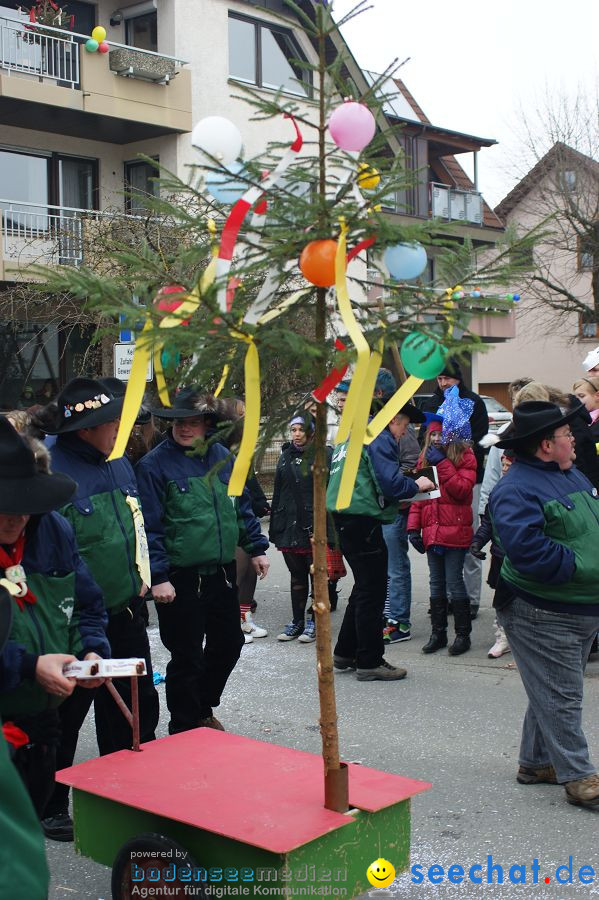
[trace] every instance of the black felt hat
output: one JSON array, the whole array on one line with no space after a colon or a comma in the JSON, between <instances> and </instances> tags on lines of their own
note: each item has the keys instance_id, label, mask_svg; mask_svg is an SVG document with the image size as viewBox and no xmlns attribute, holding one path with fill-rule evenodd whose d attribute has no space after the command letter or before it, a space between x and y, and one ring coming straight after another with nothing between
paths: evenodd
<instances>
[{"instance_id":1,"label":"black felt hat","mask_svg":"<svg viewBox=\"0 0 599 900\"><path fill-rule=\"evenodd\" d=\"M47 474L38 471L33 450L29 447L4 416L0 416L0 513L11 515L33 515L46 513L61 507L74 495L78 485L69 476L62 474Z\"/></svg>"},{"instance_id":2,"label":"black felt hat","mask_svg":"<svg viewBox=\"0 0 599 900\"><path fill-rule=\"evenodd\" d=\"M407 416L411 423L420 424L425 422L426 417L424 413L413 404L407 403L399 411L397 415Z\"/></svg>"},{"instance_id":3,"label":"black felt hat","mask_svg":"<svg viewBox=\"0 0 599 900\"><path fill-rule=\"evenodd\" d=\"M557 404L544 401L528 401L520 404L514 408L512 425L503 433L502 438L496 445L499 449L517 449L527 442L553 432L557 428L568 423L578 416L580 411L580 404L565 415Z\"/></svg>"},{"instance_id":4,"label":"black felt hat","mask_svg":"<svg viewBox=\"0 0 599 900\"><path fill-rule=\"evenodd\" d=\"M11 597L8 591L4 587L0 586L0 654L1 654L8 640L10 633L12 624L13 606Z\"/></svg>"},{"instance_id":5,"label":"black felt hat","mask_svg":"<svg viewBox=\"0 0 599 900\"><path fill-rule=\"evenodd\" d=\"M57 409L57 424L51 429L45 429L50 434L61 434L108 423L120 417L123 404L124 395L117 396L107 388L103 381L86 378L75 378L70 381L59 394L56 399Z\"/></svg>"},{"instance_id":6,"label":"black felt hat","mask_svg":"<svg viewBox=\"0 0 599 900\"><path fill-rule=\"evenodd\" d=\"M197 386L185 387L176 395L172 407L152 409L151 414L157 418L168 419L196 418L200 416L208 416L217 417L215 398Z\"/></svg>"}]
</instances>

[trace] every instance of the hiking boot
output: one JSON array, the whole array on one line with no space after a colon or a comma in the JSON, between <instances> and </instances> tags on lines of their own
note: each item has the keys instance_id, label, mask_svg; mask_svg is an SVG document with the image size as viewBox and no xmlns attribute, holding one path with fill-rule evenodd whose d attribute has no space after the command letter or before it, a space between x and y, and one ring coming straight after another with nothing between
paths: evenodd
<instances>
[{"instance_id":1,"label":"hiking boot","mask_svg":"<svg viewBox=\"0 0 599 900\"><path fill-rule=\"evenodd\" d=\"M407 670L402 668L393 666L383 659L381 663L378 667L372 668L357 668L357 680L362 681L392 681L404 679L407 674Z\"/></svg>"},{"instance_id":2,"label":"hiking boot","mask_svg":"<svg viewBox=\"0 0 599 900\"><path fill-rule=\"evenodd\" d=\"M47 817L41 820L41 826L44 834L48 839L63 842L72 842L74 839L72 819L68 813L59 813L59 814Z\"/></svg>"},{"instance_id":3,"label":"hiking boot","mask_svg":"<svg viewBox=\"0 0 599 900\"><path fill-rule=\"evenodd\" d=\"M268 633L266 629L256 624L253 620L251 610L243 614L241 626L242 630L246 635L250 635L252 639L266 637Z\"/></svg>"},{"instance_id":4,"label":"hiking boot","mask_svg":"<svg viewBox=\"0 0 599 900\"><path fill-rule=\"evenodd\" d=\"M203 718L198 721L198 727L205 727L225 732L226 730L222 724L215 716L212 715L207 717Z\"/></svg>"},{"instance_id":5,"label":"hiking boot","mask_svg":"<svg viewBox=\"0 0 599 900\"><path fill-rule=\"evenodd\" d=\"M557 784L556 774L553 766L549 765L543 767L533 768L522 766L519 767L516 778L518 783L527 785L544 783L551 784Z\"/></svg>"},{"instance_id":6,"label":"hiking boot","mask_svg":"<svg viewBox=\"0 0 599 900\"><path fill-rule=\"evenodd\" d=\"M599 774L595 773L584 778L569 782L565 784L566 796L568 803L594 809L599 809Z\"/></svg>"},{"instance_id":7,"label":"hiking boot","mask_svg":"<svg viewBox=\"0 0 599 900\"><path fill-rule=\"evenodd\" d=\"M383 632L384 642L393 643L411 640L410 628L408 626L401 624L388 623Z\"/></svg>"},{"instance_id":8,"label":"hiking boot","mask_svg":"<svg viewBox=\"0 0 599 900\"><path fill-rule=\"evenodd\" d=\"M471 649L471 643L469 635L457 634L453 643L448 649L448 654L454 656L460 655Z\"/></svg>"},{"instance_id":9,"label":"hiking boot","mask_svg":"<svg viewBox=\"0 0 599 900\"><path fill-rule=\"evenodd\" d=\"M291 641L303 634L305 627L304 622L292 622L287 625L282 633L277 636L278 641Z\"/></svg>"},{"instance_id":10,"label":"hiking boot","mask_svg":"<svg viewBox=\"0 0 599 900\"><path fill-rule=\"evenodd\" d=\"M305 624L305 627L302 634L299 637L299 642L306 643L314 642L316 639L316 631L315 620L311 619L308 619Z\"/></svg>"},{"instance_id":11,"label":"hiking boot","mask_svg":"<svg viewBox=\"0 0 599 900\"><path fill-rule=\"evenodd\" d=\"M438 650L446 647L448 642L446 630L433 630L428 642L422 648L422 653L429 654L436 652Z\"/></svg>"},{"instance_id":12,"label":"hiking boot","mask_svg":"<svg viewBox=\"0 0 599 900\"><path fill-rule=\"evenodd\" d=\"M354 671L356 668L356 660L335 655L334 654L333 661L334 667L337 671L341 672Z\"/></svg>"},{"instance_id":13,"label":"hiking boot","mask_svg":"<svg viewBox=\"0 0 599 900\"><path fill-rule=\"evenodd\" d=\"M454 600L453 604L454 620L456 636L454 641L448 650L449 655L455 656L460 655L468 651L471 647L470 634L472 629L471 622L471 606L468 600Z\"/></svg>"}]
</instances>

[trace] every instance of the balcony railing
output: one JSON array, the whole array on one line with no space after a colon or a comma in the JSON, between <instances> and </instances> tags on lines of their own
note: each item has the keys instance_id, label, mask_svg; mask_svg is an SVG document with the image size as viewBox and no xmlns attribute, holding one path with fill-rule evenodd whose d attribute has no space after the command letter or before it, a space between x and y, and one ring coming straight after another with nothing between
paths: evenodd
<instances>
[{"instance_id":1,"label":"balcony railing","mask_svg":"<svg viewBox=\"0 0 599 900\"><path fill-rule=\"evenodd\" d=\"M444 219L448 221L459 221L483 225L483 198L480 192L459 190L440 183L430 183L430 199L431 215L435 218Z\"/></svg>"},{"instance_id":2,"label":"balcony railing","mask_svg":"<svg viewBox=\"0 0 599 900\"><path fill-rule=\"evenodd\" d=\"M40 31L11 19L0 17L0 68L10 74L14 73L37 76L50 79L65 87L76 88L79 83L79 47L71 33L53 29L51 34Z\"/></svg>"},{"instance_id":3,"label":"balcony railing","mask_svg":"<svg viewBox=\"0 0 599 900\"><path fill-rule=\"evenodd\" d=\"M19 268L34 264L51 265L57 264L79 266L84 262L85 246L93 242L92 223L110 220L132 224L144 221L143 216L131 216L119 213L45 205L19 201L0 200L1 229L4 263L13 263Z\"/></svg>"},{"instance_id":4,"label":"balcony railing","mask_svg":"<svg viewBox=\"0 0 599 900\"><path fill-rule=\"evenodd\" d=\"M0 16L0 71L5 71L9 74L36 76L40 79L52 81L61 86L80 89L80 49L90 36ZM145 81L168 83L185 63L182 59L144 50L110 41L109 67L115 74L139 78Z\"/></svg>"}]
</instances>

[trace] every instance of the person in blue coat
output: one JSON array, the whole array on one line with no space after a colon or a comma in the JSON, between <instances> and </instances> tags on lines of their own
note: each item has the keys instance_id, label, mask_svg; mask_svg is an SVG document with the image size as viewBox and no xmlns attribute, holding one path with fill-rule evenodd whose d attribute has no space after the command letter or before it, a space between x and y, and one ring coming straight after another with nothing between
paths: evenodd
<instances>
[{"instance_id":1,"label":"person in blue coat","mask_svg":"<svg viewBox=\"0 0 599 900\"><path fill-rule=\"evenodd\" d=\"M71 526L54 509L69 500L77 486L68 476L49 473L47 452L39 442L30 443L17 434L5 417L0 416L0 584L10 592L13 602L13 618L8 642L0 658L0 716L6 733L12 737L12 759L29 792L38 816L42 817L52 789L59 732L58 706L75 690L75 680L62 675L64 665L76 659L95 659L111 656L105 631L106 619L101 592L79 554ZM82 681L84 687L98 687L102 680Z\"/></svg>"},{"instance_id":2,"label":"person in blue coat","mask_svg":"<svg viewBox=\"0 0 599 900\"><path fill-rule=\"evenodd\" d=\"M151 568L152 592L156 605L162 642L172 655L166 673L166 697L170 715L169 732L173 734L200 726L225 730L213 713L245 643L241 629L236 581L235 549L239 545L247 552L258 575L263 579L270 566L265 555L268 542L251 507L251 499L246 487L239 498L228 497L228 486L234 458L213 433L217 417L216 400L195 387L181 389L170 409L153 409L153 415L173 422L167 438L139 462L136 471L148 538Z\"/></svg>"}]
</instances>

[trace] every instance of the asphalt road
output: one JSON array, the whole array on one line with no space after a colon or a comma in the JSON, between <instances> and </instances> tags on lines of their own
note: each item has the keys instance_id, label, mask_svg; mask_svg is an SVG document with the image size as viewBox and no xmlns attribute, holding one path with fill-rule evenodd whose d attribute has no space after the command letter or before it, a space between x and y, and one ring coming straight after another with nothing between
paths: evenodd
<instances>
[{"instance_id":1,"label":"asphalt road","mask_svg":"<svg viewBox=\"0 0 599 900\"><path fill-rule=\"evenodd\" d=\"M525 704L525 695L509 654L494 662L485 655L494 640L490 590L485 589L481 612L474 626L472 651L455 659L443 651L428 657L420 652L429 632L426 560L411 551L413 571L413 640L388 648L388 661L406 666L408 678L397 683L359 683L352 674L337 674L336 681L341 754L345 760L432 782L434 788L413 800L412 864L423 866L424 883L413 884L409 872L399 876L388 889L371 891L371 897L436 898L451 893L458 896L519 898L533 889L535 898L587 897L599 894L599 814L567 805L560 786L519 786L515 779L520 728ZM269 629L269 636L245 647L240 661L229 682L218 715L230 732L319 754L320 748L314 644L278 643L275 636L290 619L288 576L280 555L271 550L272 571L258 591L259 611L255 619ZM50 900L107 900L111 897L109 870L75 854L72 844L46 842L52 878ZM595 760L599 762L599 661L588 666L585 688L585 729ZM488 854L504 869L504 884L448 884L447 868L455 863L465 869L482 863L485 883ZM92 720L88 718L79 744L78 761L97 755ZM161 644L154 618L150 631L155 669L164 673L168 657ZM574 884L557 885L554 872L573 855ZM352 580L343 580L338 612L333 614L333 629L338 629ZM507 871L514 863L526 866L526 885L510 884ZM444 867L444 883L430 884L426 872L435 864ZM581 884L577 876L580 867L591 865L597 873L591 884ZM161 716L159 736L166 735L167 713L161 684ZM268 774L253 769L249 760L247 771L233 777L260 779ZM539 859L539 884L532 886L531 863Z\"/></svg>"}]
</instances>

